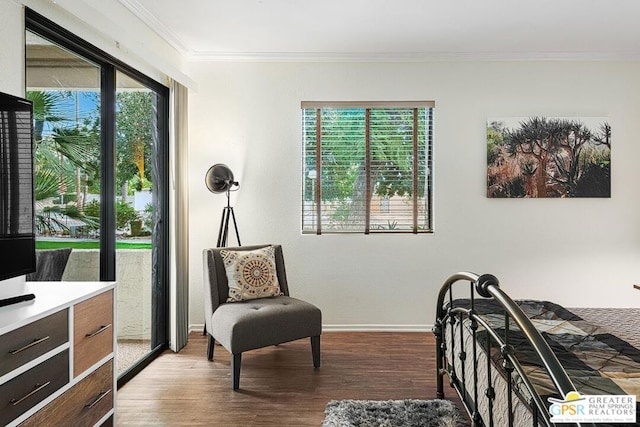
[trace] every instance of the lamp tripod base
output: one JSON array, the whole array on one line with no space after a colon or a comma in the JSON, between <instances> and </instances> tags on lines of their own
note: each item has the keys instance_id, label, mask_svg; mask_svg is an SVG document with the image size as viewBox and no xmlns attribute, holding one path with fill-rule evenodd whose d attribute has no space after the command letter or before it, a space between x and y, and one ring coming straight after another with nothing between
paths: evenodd
<instances>
[{"instance_id":1,"label":"lamp tripod base","mask_svg":"<svg viewBox=\"0 0 640 427\"><path fill-rule=\"evenodd\" d=\"M229 229L229 223L230 219L232 220L238 246L242 246L241 245L239 234L235 216L233 209L230 205L229 200L229 191L227 191L227 205L223 208L217 242L217 246L218 248L227 246ZM203 336L206 336L207 332L206 327L206 321L203 330Z\"/></svg>"},{"instance_id":2,"label":"lamp tripod base","mask_svg":"<svg viewBox=\"0 0 640 427\"><path fill-rule=\"evenodd\" d=\"M232 220L238 246L242 246L241 245L239 234L233 207L227 206L223 208L220 226L219 230L217 243L217 247L227 247L229 228L229 223L230 219Z\"/></svg>"}]
</instances>

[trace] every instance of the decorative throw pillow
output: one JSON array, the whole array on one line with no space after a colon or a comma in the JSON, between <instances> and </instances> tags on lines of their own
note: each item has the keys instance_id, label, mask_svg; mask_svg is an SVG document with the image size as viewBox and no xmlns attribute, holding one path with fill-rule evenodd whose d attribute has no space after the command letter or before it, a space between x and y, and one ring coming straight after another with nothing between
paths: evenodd
<instances>
[{"instance_id":1,"label":"decorative throw pillow","mask_svg":"<svg viewBox=\"0 0 640 427\"><path fill-rule=\"evenodd\" d=\"M277 277L275 261L275 250L273 246L268 246L260 249L249 251L241 251L221 250L220 253L224 263L228 282L229 292L227 302L235 302L253 299L282 295Z\"/></svg>"}]
</instances>

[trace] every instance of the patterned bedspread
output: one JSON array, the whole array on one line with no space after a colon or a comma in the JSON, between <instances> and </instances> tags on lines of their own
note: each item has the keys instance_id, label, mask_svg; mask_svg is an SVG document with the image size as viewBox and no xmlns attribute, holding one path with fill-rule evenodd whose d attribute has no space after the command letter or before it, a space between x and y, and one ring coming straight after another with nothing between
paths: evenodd
<instances>
[{"instance_id":1,"label":"patterned bedspread","mask_svg":"<svg viewBox=\"0 0 640 427\"><path fill-rule=\"evenodd\" d=\"M520 300L516 302L541 333L567 372L580 394L584 395L603 394L626 394L635 395L639 403L640 401L640 351L627 342L615 336L593 323L588 322L557 304L545 301ZM546 401L551 396L559 398L542 364L522 333L515 324L511 323L509 338L515 349L516 355L540 395ZM504 313L498 303L492 300L479 299L475 301L475 308L500 335L504 337ZM469 307L469 300L454 300L454 306ZM498 350L492 347L491 356L496 359L501 358ZM486 343L482 338L485 334L479 334L479 340L486 352ZM636 411L640 415L640 403Z\"/></svg>"}]
</instances>

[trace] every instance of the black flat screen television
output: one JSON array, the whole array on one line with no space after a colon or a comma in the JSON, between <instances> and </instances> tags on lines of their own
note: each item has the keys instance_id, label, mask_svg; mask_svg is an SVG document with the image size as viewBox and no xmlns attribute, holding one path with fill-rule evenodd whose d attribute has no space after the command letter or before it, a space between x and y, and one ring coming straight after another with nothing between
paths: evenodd
<instances>
[{"instance_id":1,"label":"black flat screen television","mask_svg":"<svg viewBox=\"0 0 640 427\"><path fill-rule=\"evenodd\" d=\"M34 217L34 156L33 133L33 105L31 101L0 92L0 280L6 279L34 272L36 267Z\"/></svg>"}]
</instances>

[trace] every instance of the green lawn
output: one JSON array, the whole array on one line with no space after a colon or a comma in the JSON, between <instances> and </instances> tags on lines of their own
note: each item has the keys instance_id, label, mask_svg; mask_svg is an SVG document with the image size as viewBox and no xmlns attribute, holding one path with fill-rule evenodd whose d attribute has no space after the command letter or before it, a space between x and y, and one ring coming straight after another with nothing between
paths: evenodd
<instances>
[{"instance_id":1,"label":"green lawn","mask_svg":"<svg viewBox=\"0 0 640 427\"><path fill-rule=\"evenodd\" d=\"M99 241L77 241L69 240L67 241L36 241L36 249L55 249L62 248L85 249L99 249ZM118 241L116 244L116 249L151 249L152 247L151 242L132 242Z\"/></svg>"}]
</instances>

